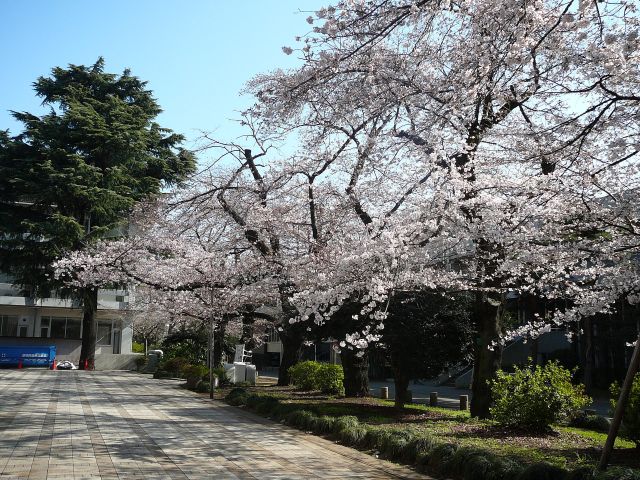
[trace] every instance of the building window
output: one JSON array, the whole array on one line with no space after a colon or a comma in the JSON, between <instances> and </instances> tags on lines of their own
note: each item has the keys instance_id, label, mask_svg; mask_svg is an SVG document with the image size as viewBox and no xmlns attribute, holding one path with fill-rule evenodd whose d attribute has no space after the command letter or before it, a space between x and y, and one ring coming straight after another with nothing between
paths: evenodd
<instances>
[{"instance_id":1,"label":"building window","mask_svg":"<svg viewBox=\"0 0 640 480\"><path fill-rule=\"evenodd\" d=\"M61 339L81 339L81 319L65 317L41 317L41 337L45 337Z\"/></svg>"},{"instance_id":2,"label":"building window","mask_svg":"<svg viewBox=\"0 0 640 480\"><path fill-rule=\"evenodd\" d=\"M74 318L67 318L66 329L66 334L65 338L72 339L81 339L81 320Z\"/></svg>"},{"instance_id":3,"label":"building window","mask_svg":"<svg viewBox=\"0 0 640 480\"><path fill-rule=\"evenodd\" d=\"M97 335L97 345L111 345L112 329L112 321L107 321L105 322L98 322Z\"/></svg>"},{"instance_id":4,"label":"building window","mask_svg":"<svg viewBox=\"0 0 640 480\"><path fill-rule=\"evenodd\" d=\"M50 338L54 338L63 339L65 338L65 334L66 318L64 317L51 317Z\"/></svg>"},{"instance_id":5,"label":"building window","mask_svg":"<svg viewBox=\"0 0 640 480\"><path fill-rule=\"evenodd\" d=\"M17 329L18 323L18 316L0 316L0 336L16 336L18 333Z\"/></svg>"}]
</instances>

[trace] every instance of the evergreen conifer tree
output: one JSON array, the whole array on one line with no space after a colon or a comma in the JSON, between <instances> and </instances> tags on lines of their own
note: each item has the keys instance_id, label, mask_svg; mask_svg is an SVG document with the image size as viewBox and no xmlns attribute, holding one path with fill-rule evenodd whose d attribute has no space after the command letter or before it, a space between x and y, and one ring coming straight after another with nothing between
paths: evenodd
<instances>
[{"instance_id":1,"label":"evergreen conifer tree","mask_svg":"<svg viewBox=\"0 0 640 480\"><path fill-rule=\"evenodd\" d=\"M195 170L194 155L180 147L184 137L154 122L161 109L145 83L126 70L120 75L104 72L104 59L100 58L90 67L71 65L67 68L55 67L49 77L40 77L34 84L35 92L50 109L46 115L38 116L25 112L11 112L24 126L23 132L13 138L6 132L0 132L0 270L9 273L26 294L34 298L45 298L54 289L61 287L53 279L51 264L64 253L86 247L109 233L125 231L128 215L136 203L159 194L164 186L178 183ZM81 299L83 307L83 331L80 367L94 368L96 337L97 286L66 293Z\"/></svg>"}]
</instances>

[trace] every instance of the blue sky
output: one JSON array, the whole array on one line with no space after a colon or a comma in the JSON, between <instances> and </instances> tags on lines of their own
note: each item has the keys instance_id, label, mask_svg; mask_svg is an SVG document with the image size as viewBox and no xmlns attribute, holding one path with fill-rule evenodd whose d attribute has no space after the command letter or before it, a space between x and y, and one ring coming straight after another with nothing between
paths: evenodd
<instances>
[{"instance_id":1,"label":"blue sky","mask_svg":"<svg viewBox=\"0 0 640 480\"><path fill-rule=\"evenodd\" d=\"M307 33L310 27L305 20L309 13L325 5L327 0L121 0L98 1L77 0L0 0L0 43L4 46L2 67L0 71L0 129L9 129L12 134L20 132L20 125L11 118L9 110L43 113L30 85L39 76L48 74L52 67L70 64L93 64L100 55L106 60L106 72L119 73L128 66L136 76L147 81L164 111L158 119L160 124L185 135L192 141L199 136L199 130L214 132L217 137L230 140L241 132L229 119L238 117L236 112L249 104L249 99L240 97L239 92L245 82L257 73L295 66L298 61L294 55L288 56L281 51L282 46L295 46L295 36Z\"/></svg>"}]
</instances>

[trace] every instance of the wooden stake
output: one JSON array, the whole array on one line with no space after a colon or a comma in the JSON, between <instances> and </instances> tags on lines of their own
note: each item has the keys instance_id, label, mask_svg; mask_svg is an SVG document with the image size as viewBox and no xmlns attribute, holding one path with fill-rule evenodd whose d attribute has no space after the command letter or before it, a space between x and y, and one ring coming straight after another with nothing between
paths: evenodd
<instances>
[{"instance_id":1,"label":"wooden stake","mask_svg":"<svg viewBox=\"0 0 640 480\"><path fill-rule=\"evenodd\" d=\"M629 367L623 384L620 393L605 445L597 469L601 471L605 470L608 466L615 442L632 386L634 378L640 366L640 334L637 340Z\"/></svg>"}]
</instances>

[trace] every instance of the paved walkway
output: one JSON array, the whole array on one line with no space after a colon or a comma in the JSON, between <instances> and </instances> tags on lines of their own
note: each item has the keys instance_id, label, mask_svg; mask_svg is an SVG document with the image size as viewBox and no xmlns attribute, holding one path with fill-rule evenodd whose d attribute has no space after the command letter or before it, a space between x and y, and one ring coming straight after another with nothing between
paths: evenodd
<instances>
[{"instance_id":1,"label":"paved walkway","mask_svg":"<svg viewBox=\"0 0 640 480\"><path fill-rule=\"evenodd\" d=\"M321 438L303 433L218 402L214 402L179 388L177 382L169 380L154 380L138 374L122 372L89 372L28 370L0 370L0 479L99 479L110 480L142 478L155 479L370 479L429 478L404 468Z\"/></svg>"}]
</instances>

